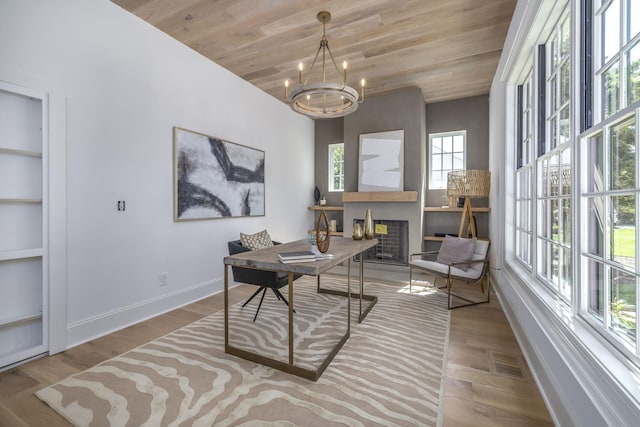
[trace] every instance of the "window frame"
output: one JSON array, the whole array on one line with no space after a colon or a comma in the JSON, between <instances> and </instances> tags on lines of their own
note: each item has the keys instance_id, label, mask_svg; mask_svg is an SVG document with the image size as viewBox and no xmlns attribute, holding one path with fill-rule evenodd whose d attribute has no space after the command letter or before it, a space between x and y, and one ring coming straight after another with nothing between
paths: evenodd
<instances>
[{"instance_id":1,"label":"window frame","mask_svg":"<svg viewBox=\"0 0 640 427\"><path fill-rule=\"evenodd\" d=\"M344 178L345 174L344 167L344 143L333 143L328 145L328 192L344 192ZM337 148L342 148L341 170L341 174L334 174L334 153ZM341 184L341 188L335 188L334 185L336 177L340 180Z\"/></svg>"},{"instance_id":2,"label":"window frame","mask_svg":"<svg viewBox=\"0 0 640 427\"><path fill-rule=\"evenodd\" d=\"M571 33L571 9L567 5L552 26L544 44L538 46L538 102L546 104L544 109L539 108L537 119L539 133L538 156L536 160L534 193L537 222L533 225L535 241L532 249L536 255L533 263L538 280L542 283L566 305L571 307L574 293L574 259L571 223L573 200L573 188L571 174L573 159L575 127L572 118L575 107L573 86L576 74L572 68L571 54L575 49ZM566 112L566 140L562 141L562 111ZM568 80L567 85L563 84L563 71L567 72ZM563 161L568 159L568 168ZM564 40L566 30L568 38ZM568 42L568 49L563 45Z\"/></svg>"},{"instance_id":3,"label":"window frame","mask_svg":"<svg viewBox=\"0 0 640 427\"><path fill-rule=\"evenodd\" d=\"M627 15L630 2L635 0L593 0L597 2L593 8L593 40L593 77L594 81L593 92L593 123L597 124L607 119L616 113L626 109L630 105L629 98L628 65L627 60L629 52L634 48L640 49L640 31L633 36L629 34L629 20ZM612 33L603 29L607 22L606 13L611 5L616 2L619 4L618 29L618 44L617 49L608 59L604 57L606 44L605 36ZM617 109L607 115L607 101L605 81L607 71L617 65L617 73L618 85L616 89L616 100Z\"/></svg>"},{"instance_id":4,"label":"window frame","mask_svg":"<svg viewBox=\"0 0 640 427\"><path fill-rule=\"evenodd\" d=\"M589 240L591 236L587 231L581 236L579 265L581 277L589 278L588 272L589 262L599 262L604 267L603 310L602 319L590 310L589 288L584 284L579 301L579 308L578 315L597 332L606 339L607 343L619 351L628 359L640 365L640 340L637 320L640 313L640 268L638 255L640 251L640 228L638 212L640 212L640 166L640 150L636 150L635 155L636 166L635 175L635 189L622 190L607 188L607 181L610 177L611 172L610 145L610 136L613 129L633 117L635 121L635 148L640 147L640 105L619 111L602 122L594 126L579 136L581 148L581 163L587 163L588 151L585 147L593 138L601 134L603 141L604 169L601 173L604 177L604 187L599 191L594 191L589 189L588 169L582 172L580 190L580 216L587 222L589 207L588 199L599 197L603 199L604 219L612 218L610 199L634 193L636 213L635 218L635 231L636 329L635 345L630 345L622 339L611 329L610 308L608 303L611 289L611 284L607 274L611 269L633 273L628 269L623 268L615 261L608 257L612 251L611 246L613 242L609 242L606 231L603 234L603 254L599 256L589 251ZM614 225L604 227L613 229Z\"/></svg>"},{"instance_id":5,"label":"window frame","mask_svg":"<svg viewBox=\"0 0 640 427\"><path fill-rule=\"evenodd\" d=\"M443 176L442 180L432 180L434 171L437 171L443 174L452 170L467 169L467 130L455 130L457 131L452 131L432 133L429 134L428 143L428 190L447 190L447 181L446 176ZM452 169L444 169L442 166L442 160L440 163L441 169L433 169L433 158L434 154L433 145L433 139L438 138L450 137L462 136L463 140L462 157L462 167L458 169L453 167L453 156L461 151L453 151L439 153L440 156L449 155L452 157L451 165ZM443 183L440 185L435 185L435 183Z\"/></svg>"},{"instance_id":6,"label":"window frame","mask_svg":"<svg viewBox=\"0 0 640 427\"><path fill-rule=\"evenodd\" d=\"M534 243L533 226L534 211L533 200L534 149L538 150L534 146L535 136L537 131L534 127L535 120L534 99L537 93L534 75L534 66L531 64L516 88L517 92L516 97L517 106L516 111L516 126L517 140L515 181L514 202L515 219L514 224L514 251L517 259L527 270L532 271L535 256L533 248Z\"/></svg>"},{"instance_id":7,"label":"window frame","mask_svg":"<svg viewBox=\"0 0 640 427\"><path fill-rule=\"evenodd\" d=\"M597 410L603 419L619 425L633 424L637 419L638 396L637 391L640 384L640 353L634 354L583 315L581 305L586 297L584 289L589 289L583 270L581 256L583 235L588 224L583 215L582 197L583 176L590 166L582 160L581 141L597 129L589 120L597 121L598 113L594 107L599 89L595 81L589 81L589 73L594 76L596 71L583 64L584 50L590 46L586 42L589 20L584 20L591 0L544 0L527 4L522 16L510 30L513 40L505 45L508 55L504 64L499 67L491 93L491 105L496 114L499 126L491 131L492 147L505 177L500 182L504 191L491 202L505 208L492 221L492 237L497 239L496 253L499 271L495 273L497 280L503 280L506 286L499 286L506 302L512 309L515 325L520 323L525 342L534 341L539 352L532 350L530 354L535 365L551 378L566 375L583 385L572 394L574 387L562 384L551 385L551 394L555 389L566 398L556 406L560 412L569 405L579 406L585 399L579 393L584 390L594 404L603 403ZM536 46L548 36L554 22L558 20L568 4L571 15L571 74L572 78L571 121L573 128L570 134L573 139L572 152L572 220L573 294L569 306L565 303L536 277L516 255L516 208L517 174L520 169L517 164L517 86L532 62L536 61ZM633 109L640 115L640 102L637 102L602 122L611 124ZM579 413L565 418L584 424L592 419L590 414ZM597 44L598 30L592 21L593 45ZM546 355L562 362L546 364ZM635 16L631 20L633 28L639 28ZM593 11L601 0L593 0ZM589 84L593 98L589 98ZM593 278L599 279L594 269ZM629 336L629 329L622 332Z\"/></svg>"},{"instance_id":8,"label":"window frame","mask_svg":"<svg viewBox=\"0 0 640 427\"><path fill-rule=\"evenodd\" d=\"M593 69L591 82L582 61L583 49L592 48L594 57L599 54L601 40L584 41L588 35L599 38L601 27L595 13L610 4L610 0L606 0L596 8L589 4L568 1L545 27L547 50L546 61L541 61L539 44L534 44L517 70L513 70L513 119L512 134L515 141L513 163L508 165L513 193L509 200L516 218L511 224L509 250L505 258L506 263L541 302L550 307L561 318L582 322L587 328L613 351L618 352L620 358L640 367L640 336L637 320L640 314L640 214L640 165L635 169L635 190L606 190L603 195L615 200L603 202L607 205L616 201L619 196L635 195L636 212L635 217L635 275L635 319L631 322L632 331L620 327L618 322L615 330L609 327L612 322L606 311L602 316L605 321L599 322L589 311L589 293L594 287L587 270L588 256L586 239L588 234L587 198L596 195L583 191L590 168L584 158L584 140L624 121L635 113L636 166L640 164L640 99L629 106L622 106L607 118L595 120L601 112L595 103L604 101L595 94L602 92L603 81L596 76L601 70ZM565 198L568 202L571 222L568 226L571 236L568 244L562 247L571 256L571 263L566 273L571 281L568 286L572 293L565 295L550 282L551 272L545 277L540 274L540 266L546 261L541 252L544 242L538 242L544 216L550 223L554 218L553 214L546 215L541 200L552 200L546 195L540 198L545 162L554 157L559 158L566 149L572 150L564 158L570 159L571 187ZM531 192L534 202L531 208L534 220L531 265L522 259L518 236L523 232L517 217L522 190L518 188L520 176L527 166L522 159L522 148L518 145L526 138L522 133L520 116L524 110L519 93L530 60L534 61L533 69L535 89L533 139L539 143L542 135L546 141L545 148L539 158L533 160ZM540 105L540 66L546 64L548 68L554 60L550 58L550 42L567 17L570 21L569 120L568 140L559 141L554 148L546 121L563 107L557 103L554 113L553 94L546 92L546 116L542 116ZM613 53L612 58L626 58L626 52L640 42L640 34L636 34L627 41L622 40L620 51ZM594 283L600 287L602 281L619 277L617 271L624 273L625 280L629 280L628 270L617 268L615 276L606 276L615 262L608 262ZM608 285L601 291L600 304L612 304L617 294L610 292L612 286ZM628 102L625 88L619 87L620 103ZM580 21L590 8L593 12L592 20ZM547 68L546 86L553 73ZM594 94L592 99L583 99L590 94ZM538 154L539 147L531 147ZM613 239L611 232L605 239ZM589 128L583 131L582 127L588 124ZM555 203L561 207L562 199ZM609 60L603 67L611 66ZM621 2L626 8L627 0ZM545 37L542 31L538 38ZM606 210L605 216L612 212ZM554 233L547 233L550 238ZM588 122L592 118L595 123Z\"/></svg>"}]
</instances>

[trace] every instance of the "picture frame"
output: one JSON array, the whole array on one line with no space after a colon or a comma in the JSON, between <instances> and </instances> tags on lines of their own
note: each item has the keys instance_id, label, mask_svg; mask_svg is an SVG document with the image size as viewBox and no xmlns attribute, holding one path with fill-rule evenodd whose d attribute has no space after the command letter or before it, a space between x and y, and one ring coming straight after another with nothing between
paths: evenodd
<instances>
[{"instance_id":1,"label":"picture frame","mask_svg":"<svg viewBox=\"0 0 640 427\"><path fill-rule=\"evenodd\" d=\"M222 218L257 216L265 216L265 152L260 150L175 126L173 130L174 170L174 222L183 221Z\"/></svg>"},{"instance_id":2,"label":"picture frame","mask_svg":"<svg viewBox=\"0 0 640 427\"><path fill-rule=\"evenodd\" d=\"M359 157L358 180L358 192L382 191L404 191L404 130L391 130L382 132L359 134Z\"/></svg>"}]
</instances>

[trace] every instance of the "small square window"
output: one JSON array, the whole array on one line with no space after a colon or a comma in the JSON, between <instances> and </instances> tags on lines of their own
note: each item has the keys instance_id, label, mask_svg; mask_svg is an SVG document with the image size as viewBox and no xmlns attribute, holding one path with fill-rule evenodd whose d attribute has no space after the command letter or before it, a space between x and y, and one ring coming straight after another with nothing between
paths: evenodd
<instances>
[{"instance_id":1,"label":"small square window","mask_svg":"<svg viewBox=\"0 0 640 427\"><path fill-rule=\"evenodd\" d=\"M434 134L429 134L429 174L428 179L429 185L429 189L447 189L447 174L452 170L466 169L466 130L458 131Z\"/></svg>"}]
</instances>

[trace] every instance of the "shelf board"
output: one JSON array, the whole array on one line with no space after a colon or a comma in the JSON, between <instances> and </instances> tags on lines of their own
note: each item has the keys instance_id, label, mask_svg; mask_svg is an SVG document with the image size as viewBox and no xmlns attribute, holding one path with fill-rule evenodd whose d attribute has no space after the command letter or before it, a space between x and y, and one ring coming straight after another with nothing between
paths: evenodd
<instances>
[{"instance_id":1,"label":"shelf board","mask_svg":"<svg viewBox=\"0 0 640 427\"><path fill-rule=\"evenodd\" d=\"M0 203L15 204L38 204L42 203L42 199L34 198L0 198Z\"/></svg>"},{"instance_id":2,"label":"shelf board","mask_svg":"<svg viewBox=\"0 0 640 427\"><path fill-rule=\"evenodd\" d=\"M33 249L10 250L0 251L0 261L7 261L38 257L42 257L45 251L41 248L35 248Z\"/></svg>"},{"instance_id":3,"label":"shelf board","mask_svg":"<svg viewBox=\"0 0 640 427\"><path fill-rule=\"evenodd\" d=\"M323 206L313 205L315 206L310 206L309 205L308 210L313 211L319 211L323 210L328 211L344 211L344 207L342 206Z\"/></svg>"},{"instance_id":4,"label":"shelf board","mask_svg":"<svg viewBox=\"0 0 640 427\"><path fill-rule=\"evenodd\" d=\"M424 207L424 212L462 212L463 208L453 207L454 208L448 207ZM489 212L492 210L488 207L472 207L472 211L475 212Z\"/></svg>"},{"instance_id":5,"label":"shelf board","mask_svg":"<svg viewBox=\"0 0 640 427\"><path fill-rule=\"evenodd\" d=\"M39 320L42 319L42 312L34 312L5 318L0 318L0 328L4 328L13 326L21 323L28 322L35 320Z\"/></svg>"},{"instance_id":6,"label":"shelf board","mask_svg":"<svg viewBox=\"0 0 640 427\"><path fill-rule=\"evenodd\" d=\"M384 191L382 192L343 192L342 198L343 202L417 202L417 191Z\"/></svg>"},{"instance_id":7,"label":"shelf board","mask_svg":"<svg viewBox=\"0 0 640 427\"><path fill-rule=\"evenodd\" d=\"M42 158L42 152L33 151L29 150L22 150L18 149L4 148L0 147L0 153L3 154L21 155L26 156L38 158Z\"/></svg>"}]
</instances>

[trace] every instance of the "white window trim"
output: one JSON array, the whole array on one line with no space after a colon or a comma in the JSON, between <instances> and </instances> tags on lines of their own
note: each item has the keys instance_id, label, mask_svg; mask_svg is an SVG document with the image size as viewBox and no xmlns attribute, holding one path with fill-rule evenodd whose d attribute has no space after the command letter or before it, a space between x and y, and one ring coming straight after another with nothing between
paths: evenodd
<instances>
[{"instance_id":1,"label":"white window trim","mask_svg":"<svg viewBox=\"0 0 640 427\"><path fill-rule=\"evenodd\" d=\"M515 113L512 100L516 84L515 77L529 59L539 36L551 22L558 18L565 3L572 3L572 34L579 19L580 0L557 1L543 0L539 2L518 2L491 92L490 166L502 172L496 178L497 194L492 191L491 204L496 207L491 219L494 267L492 271L496 291L521 345L553 418L557 425L634 425L640 410L640 370L607 342L580 317L576 315L576 306L558 305L558 298L547 290L544 285L534 280L516 257L513 245L514 225L513 221L515 161L513 133ZM579 236L579 217L573 223L574 236ZM575 170L573 188L577 190L580 171ZM578 191L573 191L573 206L577 209ZM573 64L579 59L577 51L572 51ZM576 109L572 110L572 123L576 123ZM573 129L571 135L578 141L580 137ZM574 162L579 154L573 149L572 155ZM574 90L579 83L575 81L571 84ZM578 263L573 263L573 268L577 269Z\"/></svg>"},{"instance_id":2,"label":"white window trim","mask_svg":"<svg viewBox=\"0 0 640 427\"><path fill-rule=\"evenodd\" d=\"M624 343L608 336L609 334L606 330L606 326L609 308L605 307L605 326L598 324L589 311L588 306L588 297L584 291L580 295L578 303L578 314L586 323L590 325L609 342L609 345L614 347L629 359L638 362L638 356L631 353ZM600 123L595 125L579 136L579 140L582 146L584 141L600 133L604 133L606 129L612 126L623 122L629 118L635 116L636 125L636 129L639 129L640 115L640 109L638 106L625 108L617 112ZM587 244L585 240L586 236L583 235L580 244L580 252L578 260L578 265L581 275L586 275L586 266L582 264L584 263L583 255L590 255L586 249ZM586 198L593 193L583 192L581 187L578 195L580 199L579 203L580 215L583 219L587 217L587 211ZM606 189L596 193L605 197L610 197L618 192ZM640 146L637 141L640 139L640 132L636 131L636 146ZM640 182L638 176L640 172L640 168L636 168L636 182ZM640 241L636 240L636 254L640 253L638 249ZM584 160L586 153L580 152L583 158L582 163L586 163ZM605 167L609 168L610 164L605 160ZM586 176L580 176L581 181L586 180ZM636 340L636 345L640 347L640 340ZM636 302L636 312L640 309ZM608 169L604 174L609 174ZM636 205L640 201L636 199ZM636 294L636 300L640 297ZM607 296L605 294L605 305ZM605 245L610 244L605 241ZM637 327L635 332L638 333Z\"/></svg>"},{"instance_id":3,"label":"white window trim","mask_svg":"<svg viewBox=\"0 0 640 427\"><path fill-rule=\"evenodd\" d=\"M334 143L328 145L328 182L327 180L328 186L328 192L343 192L344 190L344 143ZM342 174L343 188L341 189L337 189L333 188L333 177L334 179L333 170L333 150L338 147L343 147L343 176Z\"/></svg>"},{"instance_id":4,"label":"white window trim","mask_svg":"<svg viewBox=\"0 0 640 427\"><path fill-rule=\"evenodd\" d=\"M467 165L466 161L467 159L467 130L459 130L455 131L452 131L436 133L430 133L428 140L428 174L428 190L446 190L446 183L444 187L434 186L431 178L433 170L432 166L432 139L437 137L454 136L462 134L464 139L463 142L463 165L462 169L466 169Z\"/></svg>"}]
</instances>

